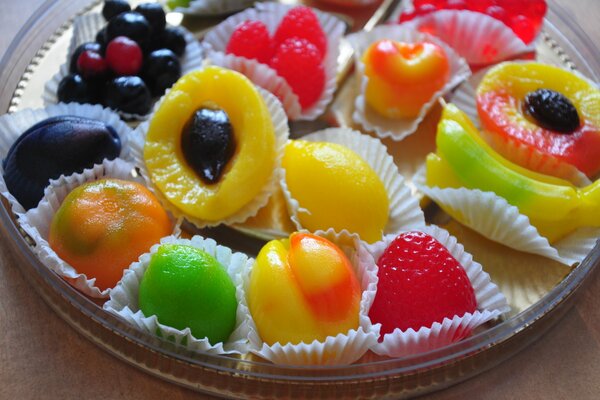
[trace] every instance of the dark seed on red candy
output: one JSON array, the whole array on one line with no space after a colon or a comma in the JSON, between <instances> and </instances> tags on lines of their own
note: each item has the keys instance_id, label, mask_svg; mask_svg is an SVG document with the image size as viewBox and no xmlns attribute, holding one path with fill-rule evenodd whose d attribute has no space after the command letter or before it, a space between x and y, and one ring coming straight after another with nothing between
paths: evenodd
<instances>
[{"instance_id":1,"label":"dark seed on red candy","mask_svg":"<svg viewBox=\"0 0 600 400\"><path fill-rule=\"evenodd\" d=\"M152 100L150 92L142 79L136 76L121 76L113 79L106 84L104 95L104 104L110 108L133 114L144 115L149 112L152 104Z\"/></svg>"},{"instance_id":2,"label":"dark seed on red candy","mask_svg":"<svg viewBox=\"0 0 600 400\"><path fill-rule=\"evenodd\" d=\"M77 67L77 62L79 57L84 51L89 50L101 53L101 44L92 42L88 42L82 44L76 48L71 57L69 65L69 72L74 73L78 72Z\"/></svg>"},{"instance_id":3,"label":"dark seed on red candy","mask_svg":"<svg viewBox=\"0 0 600 400\"><path fill-rule=\"evenodd\" d=\"M580 120L577 110L571 101L561 93L547 89L539 89L527 94L524 103L524 109L525 113L533 117L540 126L546 129L559 133L571 133L577 129L580 125Z\"/></svg>"},{"instance_id":4,"label":"dark seed on red candy","mask_svg":"<svg viewBox=\"0 0 600 400\"><path fill-rule=\"evenodd\" d=\"M186 123L181 133L181 148L188 164L205 183L210 184L218 182L228 162L234 154L235 148L233 129L226 111L203 108L199 108Z\"/></svg>"},{"instance_id":5,"label":"dark seed on red candy","mask_svg":"<svg viewBox=\"0 0 600 400\"><path fill-rule=\"evenodd\" d=\"M148 21L154 32L159 32L165 29L166 24L166 20L165 13L161 5L157 3L142 3L135 8L135 11L143 15Z\"/></svg>"},{"instance_id":6,"label":"dark seed on red candy","mask_svg":"<svg viewBox=\"0 0 600 400\"><path fill-rule=\"evenodd\" d=\"M57 92L57 95L59 102L68 103L72 102L83 103L96 103L97 97L93 86L85 80L78 74L69 74L60 81Z\"/></svg>"},{"instance_id":7,"label":"dark seed on red candy","mask_svg":"<svg viewBox=\"0 0 600 400\"><path fill-rule=\"evenodd\" d=\"M107 21L119 14L123 12L131 11L131 8L127 1L119 0L106 0L102 10L102 14Z\"/></svg>"},{"instance_id":8,"label":"dark seed on red candy","mask_svg":"<svg viewBox=\"0 0 600 400\"><path fill-rule=\"evenodd\" d=\"M150 45L151 28L146 18L139 13L131 11L122 13L111 19L106 28L106 40L109 42L116 37L121 36L125 36L137 42L143 50Z\"/></svg>"},{"instance_id":9,"label":"dark seed on red candy","mask_svg":"<svg viewBox=\"0 0 600 400\"><path fill-rule=\"evenodd\" d=\"M50 179L55 179L62 175L70 175L83 170L101 162L105 159L115 159L121 152L121 141L113 127L100 121L74 116L60 116L47 119L36 124L23 133L11 147L3 162L5 182L10 193L27 209L35 207L43 196L44 190Z\"/></svg>"},{"instance_id":10,"label":"dark seed on red candy","mask_svg":"<svg viewBox=\"0 0 600 400\"><path fill-rule=\"evenodd\" d=\"M179 27L166 27L158 39L159 45L156 49L162 48L166 48L172 51L179 57L183 56L187 45L183 29Z\"/></svg>"},{"instance_id":11,"label":"dark seed on red candy","mask_svg":"<svg viewBox=\"0 0 600 400\"><path fill-rule=\"evenodd\" d=\"M151 91L154 96L160 96L178 80L181 74L181 65L175 53L168 49L160 49L152 52L145 59L142 69L142 76L147 83Z\"/></svg>"}]
</instances>

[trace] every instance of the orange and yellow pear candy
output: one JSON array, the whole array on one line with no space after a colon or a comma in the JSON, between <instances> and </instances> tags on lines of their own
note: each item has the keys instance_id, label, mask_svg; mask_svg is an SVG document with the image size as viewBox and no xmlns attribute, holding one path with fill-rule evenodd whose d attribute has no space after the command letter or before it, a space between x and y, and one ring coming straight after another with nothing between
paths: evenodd
<instances>
[{"instance_id":1,"label":"orange and yellow pear candy","mask_svg":"<svg viewBox=\"0 0 600 400\"><path fill-rule=\"evenodd\" d=\"M315 340L324 341L327 337L357 329L359 324L359 306L361 298L361 289L350 262L341 249L327 239L309 233L293 233L289 239L273 240L266 244L259 253L251 274L248 292L248 304L259 334L265 343L272 345L278 342L283 345L288 344L310 343Z\"/></svg>"},{"instance_id":2,"label":"orange and yellow pear candy","mask_svg":"<svg viewBox=\"0 0 600 400\"><path fill-rule=\"evenodd\" d=\"M407 43L384 39L373 43L365 52L362 59L368 81L365 92L365 99L368 105L378 113L388 118L413 118L419 115L421 109L434 95L446 85L450 75L450 69L448 57L443 48L436 44L428 42L416 43Z\"/></svg>"}]
</instances>

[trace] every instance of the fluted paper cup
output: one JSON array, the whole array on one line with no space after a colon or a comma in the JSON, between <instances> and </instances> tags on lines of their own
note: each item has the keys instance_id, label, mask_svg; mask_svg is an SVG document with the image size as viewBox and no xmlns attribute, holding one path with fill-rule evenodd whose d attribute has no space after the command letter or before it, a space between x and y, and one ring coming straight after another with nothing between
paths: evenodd
<instances>
[{"instance_id":1,"label":"fluted paper cup","mask_svg":"<svg viewBox=\"0 0 600 400\"><path fill-rule=\"evenodd\" d=\"M373 132L381 138L390 138L395 141L399 141L415 132L420 124L437 100L470 76L471 72L466 61L461 57L445 43L433 36L410 29L401 25L389 25L387 26L379 26L368 32L360 32L349 35L347 39L354 50L360 85L360 93L355 102L355 109L352 117L354 122L358 123L365 129ZM371 44L381 39L387 39L399 42L411 43L428 42L434 43L442 47L447 54L450 68L450 75L448 81L444 87L433 95L429 101L423 106L418 116L413 118L398 119L390 118L381 115L371 108L366 102L365 93L369 78L364 75L365 67L361 57Z\"/></svg>"},{"instance_id":2,"label":"fluted paper cup","mask_svg":"<svg viewBox=\"0 0 600 400\"><path fill-rule=\"evenodd\" d=\"M212 239L195 236L190 239L181 239L174 236L170 236L162 239L160 243L153 246L149 252L143 255L125 271L123 278L111 292L109 301L104 304L104 309L122 318L130 324L145 332L173 342L189 350L210 354L244 354L248 352L249 314L244 290L242 274L252 265L253 260L243 253L235 252L224 246L219 245ZM153 256L162 244L174 244L191 246L206 252L216 259L226 270L236 289L237 308L236 313L236 326L226 342L211 344L207 338L198 338L193 336L190 328L178 329L160 323L156 315L146 315L139 309L139 286Z\"/></svg>"},{"instance_id":3,"label":"fluted paper cup","mask_svg":"<svg viewBox=\"0 0 600 400\"><path fill-rule=\"evenodd\" d=\"M478 309L473 313L447 318L428 327L422 327L416 331L411 328L403 332L398 328L392 332L384 335L380 340L371 350L378 354L393 357L398 357L425 352L454 343L466 337L476 328L510 310L506 297L500 291L497 285L492 282L489 275L483 269L472 257L456 239L443 229L432 225L419 228L414 230L426 233L436 239L456 259L466 272L475 294ZM376 262L397 236L402 232L387 235L382 241L366 247Z\"/></svg>"},{"instance_id":4,"label":"fluted paper cup","mask_svg":"<svg viewBox=\"0 0 600 400\"><path fill-rule=\"evenodd\" d=\"M315 340L311 343L287 344L276 343L271 345L264 343L252 318L250 322L250 332L249 339L252 352L276 364L303 366L330 365L343 365L352 363L361 357L376 343L379 336L379 325L372 325L367 314L375 296L376 284L376 267L372 258L362 243L356 236L345 233L337 233L332 230L315 232L316 235L326 238L338 246L348 256L361 287L362 293L359 312L359 327L339 334L335 336L328 336L325 341ZM245 276L244 285L248 293L251 272L251 268Z\"/></svg>"},{"instance_id":5,"label":"fluted paper cup","mask_svg":"<svg viewBox=\"0 0 600 400\"><path fill-rule=\"evenodd\" d=\"M34 250L42 263L62 277L78 290L91 297L98 298L107 298L111 289L100 290L95 284L96 279L77 272L75 268L60 258L48 243L48 239L52 220L64 200L71 191L82 184L106 178L114 178L144 184L143 180L135 174L133 165L120 159L105 161L101 164L95 165L92 169L85 169L82 173L69 176L61 176L58 180L51 181L50 186L46 189L44 197L37 207L30 210L19 219L21 226L33 240L36 244ZM172 220L174 234L180 234L179 224L176 220Z\"/></svg>"}]
</instances>

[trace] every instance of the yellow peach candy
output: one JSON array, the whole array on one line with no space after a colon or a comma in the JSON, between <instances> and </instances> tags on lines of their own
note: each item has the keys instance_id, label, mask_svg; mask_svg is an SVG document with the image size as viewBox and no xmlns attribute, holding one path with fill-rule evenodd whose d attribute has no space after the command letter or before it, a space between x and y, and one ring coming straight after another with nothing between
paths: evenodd
<instances>
[{"instance_id":1,"label":"yellow peach candy","mask_svg":"<svg viewBox=\"0 0 600 400\"><path fill-rule=\"evenodd\" d=\"M167 95L153 117L149 126L144 149L144 159L153 182L173 205L189 215L207 221L218 221L233 215L258 195L272 174L275 166L275 142L274 129L269 111L260 93L247 78L236 72L217 67L209 67L202 70L194 71L180 78ZM236 149L220 180L213 184L204 184L186 161L181 148L181 133L184 126L194 112L203 107L222 109L226 112L232 125Z\"/></svg>"}]
</instances>

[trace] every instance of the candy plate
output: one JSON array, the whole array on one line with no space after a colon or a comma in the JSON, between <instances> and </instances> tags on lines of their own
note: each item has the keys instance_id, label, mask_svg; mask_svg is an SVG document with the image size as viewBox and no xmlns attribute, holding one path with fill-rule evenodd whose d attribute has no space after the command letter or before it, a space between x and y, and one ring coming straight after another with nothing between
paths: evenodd
<instances>
[{"instance_id":1,"label":"candy plate","mask_svg":"<svg viewBox=\"0 0 600 400\"><path fill-rule=\"evenodd\" d=\"M150 374L182 386L220 396L251 398L280 398L284 397L391 398L409 397L437 390L471 377L496 365L530 344L560 319L573 303L600 263L600 249L597 245L581 263L571 268L542 257L520 253L490 241L452 220L433 205L424 203L428 222L435 223L450 231L483 266L507 297L512 310L504 319L487 325L462 342L423 354L396 359L380 357L370 353L351 365L339 367L287 367L275 365L254 356L218 356L187 351L168 341L143 333L103 310L100 304L84 296L42 265L33 253L30 240L17 223L8 203L3 201L0 213L2 237L15 251L19 267L33 287L55 312L81 334L108 352ZM65 59L72 32L72 18L79 14L99 10L98 2L75 0L46 1L18 34L0 65L0 112L13 112L26 108L42 107L44 86ZM552 2L537 47L537 59L581 72L596 82L600 81L599 50L568 16ZM212 237L220 243L254 256L267 237L276 236L291 229L283 208L276 198L265 212L243 225L190 232ZM339 63L338 79L340 84L334 101L323 118L312 122L295 122L291 124L292 136L296 137L329 126L352 126L352 114L357 85L350 71L351 47L343 42ZM415 134L399 143L384 139L401 173L410 181L434 145L435 127L441 108L436 106ZM398 1L387 0L371 6L343 9L315 2L304 2L338 14L348 23L349 30L371 29L375 24L384 21ZM199 38L212 26L220 21L219 17L195 18L173 13L168 17L170 23L184 25ZM285 4L302 2L286 0Z\"/></svg>"}]
</instances>

